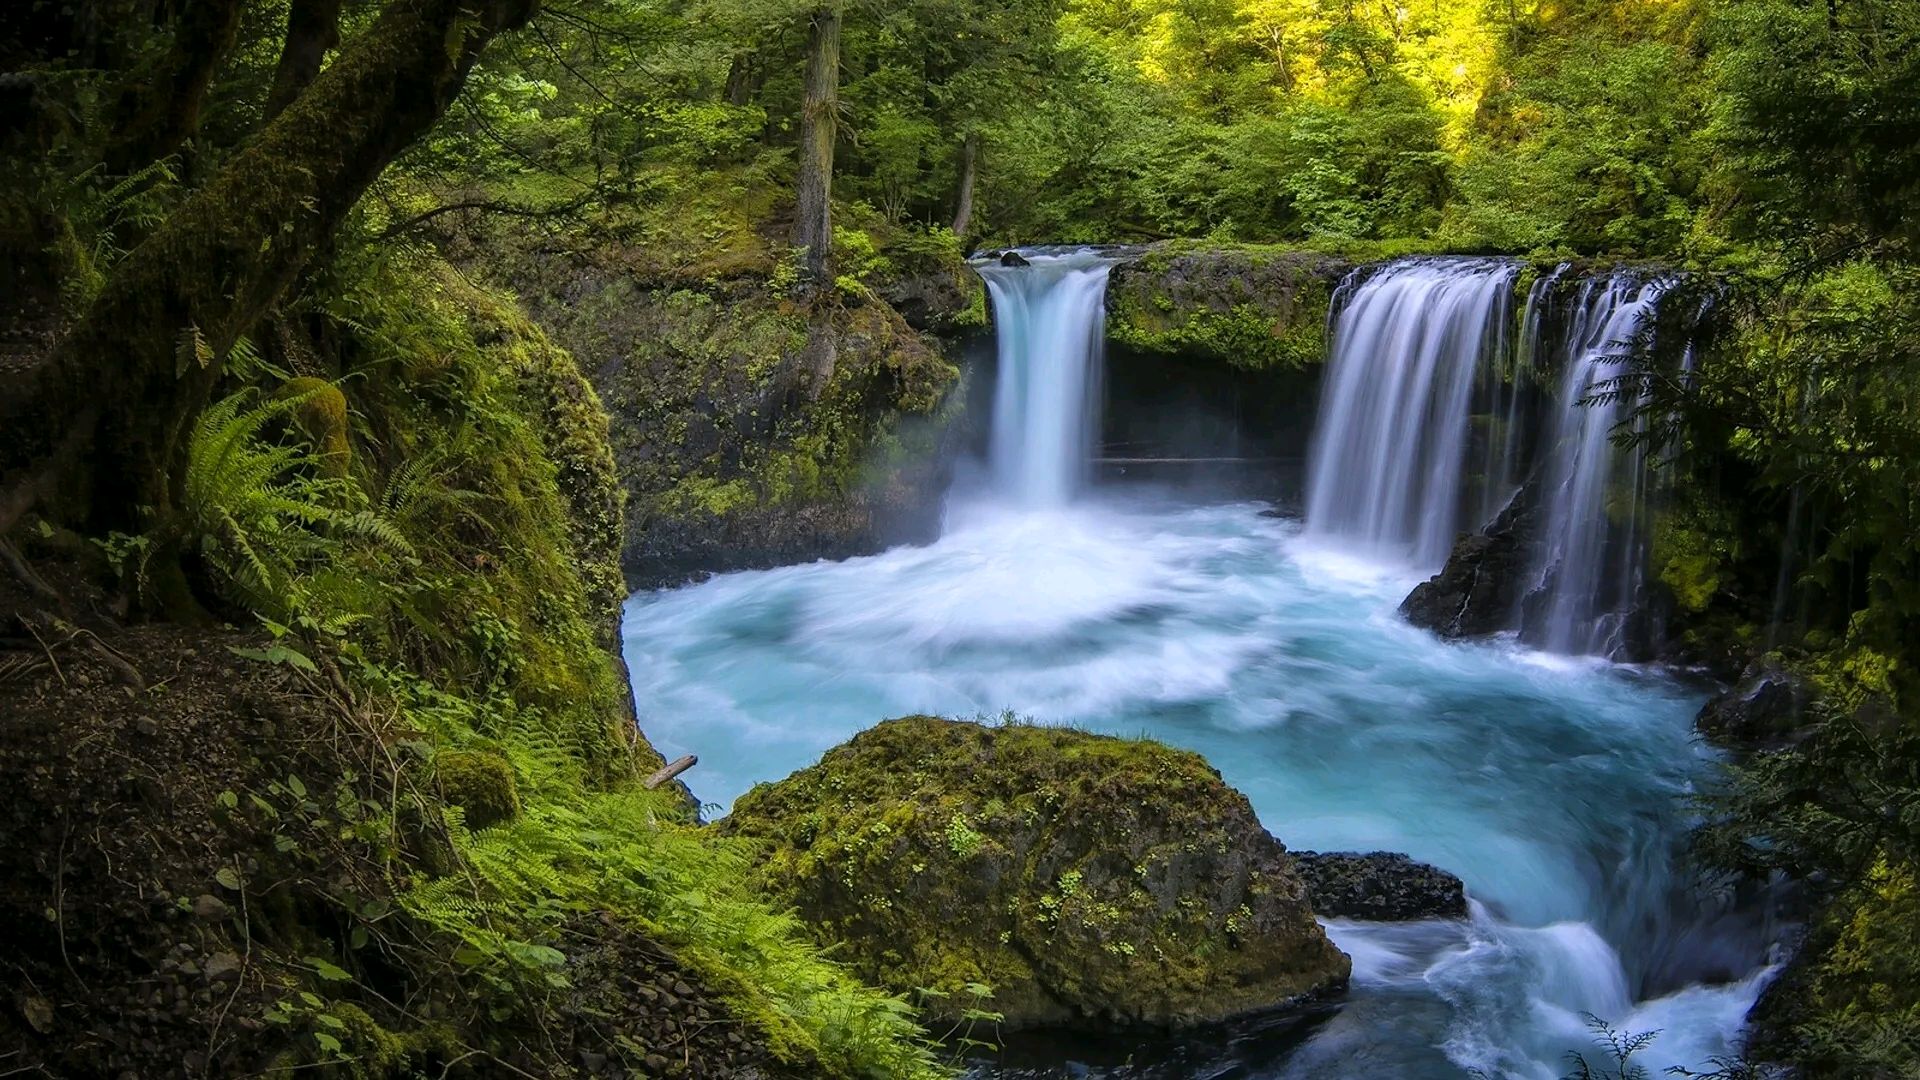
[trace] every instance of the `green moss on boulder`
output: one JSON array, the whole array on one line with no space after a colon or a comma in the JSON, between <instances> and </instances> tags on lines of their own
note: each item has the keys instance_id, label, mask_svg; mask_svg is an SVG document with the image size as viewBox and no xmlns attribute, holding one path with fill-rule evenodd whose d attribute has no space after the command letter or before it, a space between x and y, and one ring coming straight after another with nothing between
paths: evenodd
<instances>
[{"instance_id":1,"label":"green moss on boulder","mask_svg":"<svg viewBox=\"0 0 1920 1080\"><path fill-rule=\"evenodd\" d=\"M1158 744L1029 725L994 726L910 716L883 723L826 754L819 764L742 796L722 829L768 840L765 881L866 978L904 993L919 993L931 1019L949 1022L979 1004L969 986L993 988L983 1007L1003 1013L1006 1028L1062 1025L1095 1028L1191 1025L1279 1007L1344 987L1351 965L1315 922L1283 846L1260 826L1249 803L1199 756Z\"/></svg>"},{"instance_id":2,"label":"green moss on boulder","mask_svg":"<svg viewBox=\"0 0 1920 1080\"><path fill-rule=\"evenodd\" d=\"M1150 249L1144 256L1114 268L1108 291L1108 333L1112 340L1147 351L1213 358L1249 370L1299 368L1322 361L1325 355L1327 311L1333 288L1353 264L1343 259L1315 252L1259 247L1189 249L1170 246Z\"/></svg>"},{"instance_id":3,"label":"green moss on boulder","mask_svg":"<svg viewBox=\"0 0 1920 1080\"><path fill-rule=\"evenodd\" d=\"M314 459L326 474L335 478L347 476L351 462L347 402L340 389L326 380L314 377L297 377L287 382L277 395L280 399L293 402L292 417L296 425L314 446Z\"/></svg>"},{"instance_id":4,"label":"green moss on boulder","mask_svg":"<svg viewBox=\"0 0 1920 1080\"><path fill-rule=\"evenodd\" d=\"M434 768L441 792L449 804L461 807L465 813L465 822L470 828L479 829L516 817L520 808L513 766L504 754L484 750L444 750L434 756Z\"/></svg>"}]
</instances>

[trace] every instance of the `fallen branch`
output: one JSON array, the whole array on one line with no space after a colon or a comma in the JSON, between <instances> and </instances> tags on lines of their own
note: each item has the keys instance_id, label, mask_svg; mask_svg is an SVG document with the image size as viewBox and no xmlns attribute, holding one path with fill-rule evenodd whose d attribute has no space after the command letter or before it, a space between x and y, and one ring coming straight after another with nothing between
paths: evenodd
<instances>
[{"instance_id":1,"label":"fallen branch","mask_svg":"<svg viewBox=\"0 0 1920 1080\"><path fill-rule=\"evenodd\" d=\"M651 775L643 784L646 789L653 790L671 781L698 763L698 758L694 755L686 755L665 766Z\"/></svg>"}]
</instances>

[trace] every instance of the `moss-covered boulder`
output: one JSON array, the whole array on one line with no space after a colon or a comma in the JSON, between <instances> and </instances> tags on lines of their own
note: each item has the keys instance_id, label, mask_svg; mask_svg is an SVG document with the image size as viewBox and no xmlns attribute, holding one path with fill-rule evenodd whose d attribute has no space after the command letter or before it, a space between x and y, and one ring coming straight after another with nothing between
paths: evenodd
<instances>
[{"instance_id":1,"label":"moss-covered boulder","mask_svg":"<svg viewBox=\"0 0 1920 1080\"><path fill-rule=\"evenodd\" d=\"M1353 263L1321 253L1261 247L1197 248L1162 245L1114 268L1108 290L1108 333L1111 340L1152 352L1208 357L1245 369L1299 368L1325 359L1327 311L1334 288Z\"/></svg>"},{"instance_id":2,"label":"moss-covered boulder","mask_svg":"<svg viewBox=\"0 0 1920 1080\"><path fill-rule=\"evenodd\" d=\"M1197 755L1152 743L1028 725L993 726L923 717L882 722L782 782L761 785L740 799L721 829L767 840L764 880L867 979L919 998L930 1018L947 1022L976 1007L1001 1012L1006 1028L1186 1026L1284 1006L1343 988L1351 965L1317 925L1283 846L1260 826L1248 801Z\"/></svg>"}]
</instances>

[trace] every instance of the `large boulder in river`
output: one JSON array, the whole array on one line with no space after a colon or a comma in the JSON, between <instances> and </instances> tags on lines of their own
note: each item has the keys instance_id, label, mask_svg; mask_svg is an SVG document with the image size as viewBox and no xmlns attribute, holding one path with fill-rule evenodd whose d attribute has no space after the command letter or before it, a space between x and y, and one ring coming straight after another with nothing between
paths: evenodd
<instances>
[{"instance_id":1,"label":"large boulder in river","mask_svg":"<svg viewBox=\"0 0 1920 1080\"><path fill-rule=\"evenodd\" d=\"M1339 852L1293 852L1294 870L1307 889L1310 906L1319 916L1381 921L1403 921L1437 918L1463 918L1469 913L1463 884L1457 876L1399 853L1378 851L1369 853Z\"/></svg>"},{"instance_id":2,"label":"large boulder in river","mask_svg":"<svg viewBox=\"0 0 1920 1080\"><path fill-rule=\"evenodd\" d=\"M1153 743L1022 724L993 726L923 717L889 720L827 753L819 764L742 796L722 829L767 840L764 880L866 979L910 995L932 990L920 1003L930 1019L945 1022L976 1006L1004 1013L1003 1027L1179 1027L1289 1006L1344 987L1351 966L1315 920L1283 846L1260 826L1248 801L1199 756Z\"/></svg>"}]
</instances>

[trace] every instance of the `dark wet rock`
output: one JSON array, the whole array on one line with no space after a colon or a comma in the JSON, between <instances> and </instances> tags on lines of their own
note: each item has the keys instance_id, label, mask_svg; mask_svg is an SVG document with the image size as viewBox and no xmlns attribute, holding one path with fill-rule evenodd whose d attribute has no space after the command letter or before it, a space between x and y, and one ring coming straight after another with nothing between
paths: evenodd
<instances>
[{"instance_id":1,"label":"dark wet rock","mask_svg":"<svg viewBox=\"0 0 1920 1080\"><path fill-rule=\"evenodd\" d=\"M1482 532L1460 535L1442 571L1414 588L1400 605L1400 613L1414 624L1450 638L1481 636L1510 629L1526 595L1540 524L1536 481L1530 481L1517 492L1498 516Z\"/></svg>"},{"instance_id":2,"label":"dark wet rock","mask_svg":"<svg viewBox=\"0 0 1920 1080\"><path fill-rule=\"evenodd\" d=\"M1355 853L1349 852L1322 853L1293 852L1294 871L1306 887L1311 906L1318 916L1383 921L1403 921L1436 918L1464 918L1468 912L1463 883L1455 875L1402 854L1390 852Z\"/></svg>"},{"instance_id":3,"label":"dark wet rock","mask_svg":"<svg viewBox=\"0 0 1920 1080\"><path fill-rule=\"evenodd\" d=\"M998 261L1001 266L1018 268L1030 266L1031 262L1016 251L1010 250L1001 254Z\"/></svg>"},{"instance_id":4,"label":"dark wet rock","mask_svg":"<svg viewBox=\"0 0 1920 1080\"><path fill-rule=\"evenodd\" d=\"M1248 801L1199 756L1153 743L1029 725L989 726L924 717L887 721L827 753L818 765L747 793L720 828L768 841L762 878L863 978L904 993L935 992L920 1001L930 1019L947 1024L974 1006L1002 1012L1006 1029L1055 1027L1094 1031L1141 1027L1177 1028L1296 1006L1345 986L1351 962L1323 935L1283 846L1260 826ZM992 986L992 998L977 1002L968 986Z\"/></svg>"},{"instance_id":5,"label":"dark wet rock","mask_svg":"<svg viewBox=\"0 0 1920 1080\"><path fill-rule=\"evenodd\" d=\"M1717 743L1743 749L1775 749L1795 743L1803 736L1812 694L1804 679L1772 665L1755 665L1736 684L1705 703L1696 718L1696 730Z\"/></svg>"}]
</instances>

